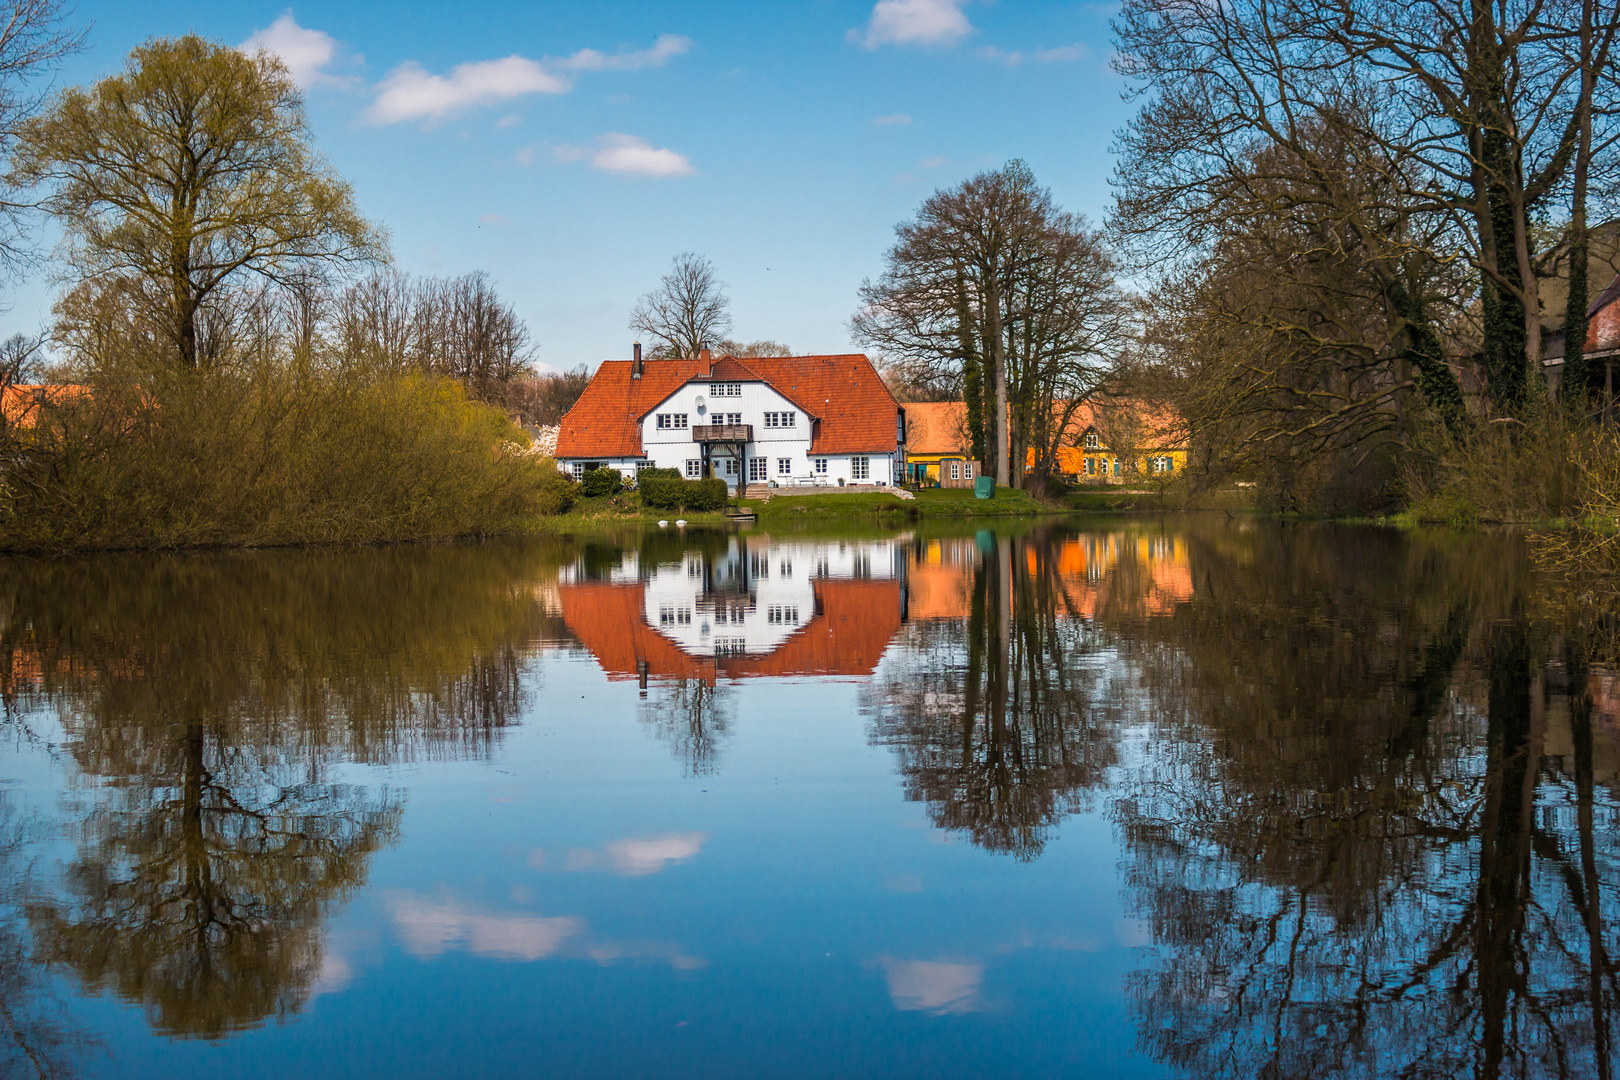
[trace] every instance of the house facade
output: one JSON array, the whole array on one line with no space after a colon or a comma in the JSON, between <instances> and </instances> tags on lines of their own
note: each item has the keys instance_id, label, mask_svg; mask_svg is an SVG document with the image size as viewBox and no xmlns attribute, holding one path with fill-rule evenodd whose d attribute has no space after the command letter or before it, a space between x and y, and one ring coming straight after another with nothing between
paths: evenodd
<instances>
[{"instance_id":1,"label":"house facade","mask_svg":"<svg viewBox=\"0 0 1620 1080\"><path fill-rule=\"evenodd\" d=\"M1053 473L1092 483L1125 483L1132 478L1174 476L1186 468L1187 450L1184 427L1169 409L1138 401L1081 401L1072 411L1055 452ZM966 405L960 402L906 404L906 477L911 483L923 485L969 486L979 467L968 448ZM1025 470L1036 466L1036 450L1026 451Z\"/></svg>"},{"instance_id":2,"label":"house facade","mask_svg":"<svg viewBox=\"0 0 1620 1080\"><path fill-rule=\"evenodd\" d=\"M1187 456L1185 428L1169 410L1137 401L1084 401L1075 407L1055 455L1054 472L1083 482L1119 484L1143 477L1171 478L1185 469ZM1034 450L1028 452L1025 468L1032 468L1035 462Z\"/></svg>"},{"instance_id":3,"label":"house facade","mask_svg":"<svg viewBox=\"0 0 1620 1080\"><path fill-rule=\"evenodd\" d=\"M966 406L961 402L924 402L905 405L907 438L906 455L908 481L919 486L970 486L979 473L980 463L972 458L967 431Z\"/></svg>"},{"instance_id":4,"label":"house facade","mask_svg":"<svg viewBox=\"0 0 1620 1080\"><path fill-rule=\"evenodd\" d=\"M643 467L672 468L691 479L718 477L734 488L748 483L784 486L892 486L904 475L905 429L903 413L864 354L766 358L713 357L706 351L692 359L641 360L639 348L631 361L605 361L559 428L556 461L576 477L593 468L615 468L630 479Z\"/></svg>"}]
</instances>

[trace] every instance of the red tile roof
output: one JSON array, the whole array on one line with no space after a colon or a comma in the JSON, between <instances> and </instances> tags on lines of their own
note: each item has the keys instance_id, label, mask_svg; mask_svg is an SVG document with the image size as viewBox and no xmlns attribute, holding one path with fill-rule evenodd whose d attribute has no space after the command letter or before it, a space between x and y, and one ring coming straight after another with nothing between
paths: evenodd
<instances>
[{"instance_id":1,"label":"red tile roof","mask_svg":"<svg viewBox=\"0 0 1620 1080\"><path fill-rule=\"evenodd\" d=\"M690 656L645 621L643 585L589 584L559 587L558 596L565 622L611 679L636 678L638 660L646 660L652 677L695 678L712 683L716 677L870 676L901 624L899 583L894 580L818 580L812 584L817 598L817 615L776 649L764 655L734 655L718 658Z\"/></svg>"},{"instance_id":2,"label":"red tile roof","mask_svg":"<svg viewBox=\"0 0 1620 1080\"><path fill-rule=\"evenodd\" d=\"M643 452L640 424L642 418L689 380L709 370L710 361L695 359L645 361L643 378L631 379L632 361L604 361L574 407L562 418L556 452L558 458L636 458Z\"/></svg>"},{"instance_id":3,"label":"red tile roof","mask_svg":"<svg viewBox=\"0 0 1620 1080\"><path fill-rule=\"evenodd\" d=\"M562 419L556 454L560 458L618 458L639 456L643 451L640 425L645 416L687 382L712 380L739 381L761 380L804 411L812 422L812 454L891 452L896 448L896 402L865 355L857 354L836 355L737 359L728 356L713 360L648 360L641 380L632 379L630 361L604 361L576 405Z\"/></svg>"},{"instance_id":4,"label":"red tile roof","mask_svg":"<svg viewBox=\"0 0 1620 1080\"><path fill-rule=\"evenodd\" d=\"M969 443L965 402L923 402L906 404L907 450L911 455L964 454Z\"/></svg>"}]
</instances>

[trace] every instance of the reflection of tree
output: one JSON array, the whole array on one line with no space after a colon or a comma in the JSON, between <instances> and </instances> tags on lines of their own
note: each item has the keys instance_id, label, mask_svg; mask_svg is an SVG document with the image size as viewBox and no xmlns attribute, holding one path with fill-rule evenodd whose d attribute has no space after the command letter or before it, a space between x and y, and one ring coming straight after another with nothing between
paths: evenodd
<instances>
[{"instance_id":1,"label":"reflection of tree","mask_svg":"<svg viewBox=\"0 0 1620 1080\"><path fill-rule=\"evenodd\" d=\"M119 560L0 573L0 684L9 706L56 709L77 768L90 779L74 835L78 850L56 890L33 895L27 912L39 955L145 1006L153 1024L166 1033L213 1037L298 1010L320 974L323 919L365 882L370 856L395 840L402 806L391 794L337 782L327 774L337 760L388 762L427 756L481 756L523 708L522 656L542 617L532 591L516 587L537 560L523 549L452 549Z\"/></svg>"},{"instance_id":2,"label":"reflection of tree","mask_svg":"<svg viewBox=\"0 0 1620 1080\"><path fill-rule=\"evenodd\" d=\"M981 556L973 571L972 597L967 620L913 627L903 660L887 668L871 692L872 739L895 748L908 797L926 803L937 826L966 832L977 845L1031 860L1043 850L1050 827L1077 809L1086 789L1102 781L1116 754L1113 730L1092 708L1092 678L1083 658L1096 648L1087 624L1072 617L1044 535L1014 540L983 535Z\"/></svg>"},{"instance_id":3,"label":"reflection of tree","mask_svg":"<svg viewBox=\"0 0 1620 1080\"><path fill-rule=\"evenodd\" d=\"M151 775L125 778L79 828L79 855L66 874L70 899L37 901L29 911L44 959L69 965L95 991L109 985L124 998L144 1003L154 1026L164 1033L214 1037L299 1009L321 969L320 926L325 915L364 882L369 856L396 839L401 805L385 791L373 797L362 788L309 779L302 763L231 746L228 726L196 722L171 728L172 741Z\"/></svg>"},{"instance_id":4,"label":"reflection of tree","mask_svg":"<svg viewBox=\"0 0 1620 1080\"><path fill-rule=\"evenodd\" d=\"M1266 532L1234 545L1228 537L1194 545L1199 597L1162 628L1137 626L1125 650L1149 690L1155 732L1114 811L1128 848L1127 897L1152 927L1160 956L1131 979L1144 1042L1158 1058L1202 1077L1608 1075L1616 981L1613 963L1620 812L1592 779L1594 734L1578 664L1546 665L1544 636L1521 616L1522 555L1511 542L1482 536L1443 552L1424 541L1303 531L1285 542ZM1574 743L1573 776L1544 759L1555 725ZM1566 669L1573 700L1551 690L1554 668Z\"/></svg>"},{"instance_id":5,"label":"reflection of tree","mask_svg":"<svg viewBox=\"0 0 1620 1080\"><path fill-rule=\"evenodd\" d=\"M0 789L0 1076L67 1077L75 1072L75 1059L88 1050L88 1034L71 1029L63 1020L61 1008L47 991L42 963L29 950L25 924L21 912L24 889L24 860L27 847L37 840L38 823L24 817L10 793Z\"/></svg>"},{"instance_id":6,"label":"reflection of tree","mask_svg":"<svg viewBox=\"0 0 1620 1080\"><path fill-rule=\"evenodd\" d=\"M716 771L721 750L729 737L731 728L730 701L720 686L707 683L700 679L677 679L653 684L650 698L638 708L638 718L685 763L688 776L711 775Z\"/></svg>"}]
</instances>

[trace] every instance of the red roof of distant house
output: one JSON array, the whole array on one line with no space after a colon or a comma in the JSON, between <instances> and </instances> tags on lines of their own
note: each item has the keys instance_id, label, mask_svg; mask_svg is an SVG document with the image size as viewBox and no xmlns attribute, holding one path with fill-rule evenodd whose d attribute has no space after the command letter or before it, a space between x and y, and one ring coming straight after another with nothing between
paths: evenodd
<instances>
[{"instance_id":1,"label":"red roof of distant house","mask_svg":"<svg viewBox=\"0 0 1620 1080\"><path fill-rule=\"evenodd\" d=\"M813 585L819 608L813 619L774 650L763 655L730 655L719 658L691 656L645 621L643 585L589 584L559 587L558 596L565 621L611 679L637 678L637 660L646 660L652 677L694 678L713 683L716 677L864 676L872 673L901 624L899 583L894 580L817 580Z\"/></svg>"},{"instance_id":2,"label":"red roof of distant house","mask_svg":"<svg viewBox=\"0 0 1620 1080\"><path fill-rule=\"evenodd\" d=\"M896 444L896 401L863 354L733 359L646 360L642 379L631 379L632 361L604 361L584 393L561 422L556 453L559 458L634 458L642 453L641 421L685 383L696 381L763 381L806 413L812 423L811 453L891 452Z\"/></svg>"},{"instance_id":3,"label":"red roof of distant house","mask_svg":"<svg viewBox=\"0 0 1620 1080\"><path fill-rule=\"evenodd\" d=\"M908 454L965 454L968 442L965 402L951 402L922 402L905 404Z\"/></svg>"}]
</instances>

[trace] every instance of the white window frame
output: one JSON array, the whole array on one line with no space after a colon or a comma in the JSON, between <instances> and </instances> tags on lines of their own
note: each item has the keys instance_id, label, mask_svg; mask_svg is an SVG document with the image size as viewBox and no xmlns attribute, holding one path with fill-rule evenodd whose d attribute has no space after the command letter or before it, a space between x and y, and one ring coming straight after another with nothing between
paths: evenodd
<instances>
[{"instance_id":1,"label":"white window frame","mask_svg":"<svg viewBox=\"0 0 1620 1080\"><path fill-rule=\"evenodd\" d=\"M779 412L769 411L764 414L764 427L771 429L796 427L796 412Z\"/></svg>"},{"instance_id":2,"label":"white window frame","mask_svg":"<svg viewBox=\"0 0 1620 1080\"><path fill-rule=\"evenodd\" d=\"M742 413L726 413L723 422L728 425L742 425Z\"/></svg>"},{"instance_id":3,"label":"white window frame","mask_svg":"<svg viewBox=\"0 0 1620 1080\"><path fill-rule=\"evenodd\" d=\"M656 413L655 427L660 430L673 430L688 429L689 414L683 413Z\"/></svg>"},{"instance_id":4,"label":"white window frame","mask_svg":"<svg viewBox=\"0 0 1620 1080\"><path fill-rule=\"evenodd\" d=\"M950 479L955 480L961 479L963 462L953 461L950 464Z\"/></svg>"},{"instance_id":5,"label":"white window frame","mask_svg":"<svg viewBox=\"0 0 1620 1080\"><path fill-rule=\"evenodd\" d=\"M814 459L814 472L819 475L826 475L828 472L828 459L824 457L819 457Z\"/></svg>"},{"instance_id":6,"label":"white window frame","mask_svg":"<svg viewBox=\"0 0 1620 1080\"><path fill-rule=\"evenodd\" d=\"M1085 449L1100 449L1100 440L1098 434L1094 432L1087 432L1085 436Z\"/></svg>"},{"instance_id":7,"label":"white window frame","mask_svg":"<svg viewBox=\"0 0 1620 1080\"><path fill-rule=\"evenodd\" d=\"M749 482L763 482L769 479L768 465L770 461L763 457L754 457L749 459Z\"/></svg>"},{"instance_id":8,"label":"white window frame","mask_svg":"<svg viewBox=\"0 0 1620 1080\"><path fill-rule=\"evenodd\" d=\"M851 473L852 479L857 481L870 479L870 458L866 456L856 456L851 458Z\"/></svg>"},{"instance_id":9,"label":"white window frame","mask_svg":"<svg viewBox=\"0 0 1620 1080\"><path fill-rule=\"evenodd\" d=\"M729 383L710 383L709 388L709 397L741 397L741 383L735 382Z\"/></svg>"},{"instance_id":10,"label":"white window frame","mask_svg":"<svg viewBox=\"0 0 1620 1080\"><path fill-rule=\"evenodd\" d=\"M734 478L738 476L738 459L735 457L727 457L721 459L724 463L722 470L722 475L728 478Z\"/></svg>"},{"instance_id":11,"label":"white window frame","mask_svg":"<svg viewBox=\"0 0 1620 1080\"><path fill-rule=\"evenodd\" d=\"M585 471L584 463L580 461L570 462L570 470L572 475L575 480L581 480Z\"/></svg>"},{"instance_id":12,"label":"white window frame","mask_svg":"<svg viewBox=\"0 0 1620 1080\"><path fill-rule=\"evenodd\" d=\"M701 459L686 459L684 474L687 479L697 479L701 478L701 474L702 464Z\"/></svg>"},{"instance_id":13,"label":"white window frame","mask_svg":"<svg viewBox=\"0 0 1620 1080\"><path fill-rule=\"evenodd\" d=\"M792 471L792 458L777 458L777 470L779 475L790 475Z\"/></svg>"}]
</instances>

